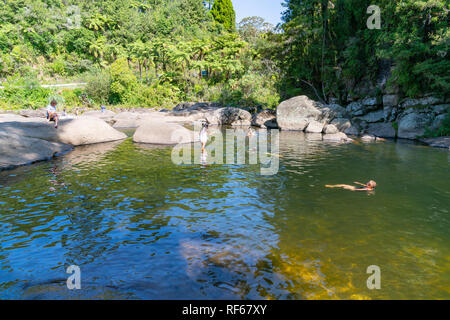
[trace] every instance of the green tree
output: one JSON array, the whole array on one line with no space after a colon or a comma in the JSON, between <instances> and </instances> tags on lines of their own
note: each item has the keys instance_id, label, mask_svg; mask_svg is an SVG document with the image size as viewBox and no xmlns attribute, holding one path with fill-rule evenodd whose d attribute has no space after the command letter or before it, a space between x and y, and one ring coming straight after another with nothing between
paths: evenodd
<instances>
[{"instance_id":1,"label":"green tree","mask_svg":"<svg viewBox=\"0 0 450 320\"><path fill-rule=\"evenodd\" d=\"M234 9L231 0L215 0L213 5L211 11L210 11L215 21L223 25L226 30L230 32L235 32L236 28L236 17Z\"/></svg>"}]
</instances>

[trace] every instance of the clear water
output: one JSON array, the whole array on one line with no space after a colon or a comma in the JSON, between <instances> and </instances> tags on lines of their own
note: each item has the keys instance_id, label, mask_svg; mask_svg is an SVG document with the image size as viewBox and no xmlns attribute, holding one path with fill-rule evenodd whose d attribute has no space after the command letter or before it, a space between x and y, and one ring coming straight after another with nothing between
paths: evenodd
<instances>
[{"instance_id":1,"label":"clear water","mask_svg":"<svg viewBox=\"0 0 450 320\"><path fill-rule=\"evenodd\" d=\"M303 133L282 132L280 136L280 172L273 176L261 176L259 165L173 165L170 159L171 148L136 145L129 139L122 142L82 147L54 160L0 173L0 298L37 299L385 299L450 299L450 152L408 143L395 142L339 145L306 139ZM327 189L324 185L370 180L376 180L379 186L374 193ZM81 267L81 290L67 290L67 267L73 264ZM367 268L372 264L381 268L381 290L367 289Z\"/></svg>"}]
</instances>

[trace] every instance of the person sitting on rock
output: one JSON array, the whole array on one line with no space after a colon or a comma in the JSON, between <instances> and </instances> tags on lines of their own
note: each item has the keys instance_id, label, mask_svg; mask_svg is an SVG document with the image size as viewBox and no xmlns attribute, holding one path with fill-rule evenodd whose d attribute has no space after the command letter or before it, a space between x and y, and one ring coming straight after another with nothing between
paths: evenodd
<instances>
[{"instance_id":1,"label":"person sitting on rock","mask_svg":"<svg viewBox=\"0 0 450 320\"><path fill-rule=\"evenodd\" d=\"M53 99L47 107L47 118L49 122L55 122L54 128L58 128L58 116L56 111L57 101Z\"/></svg>"},{"instance_id":2,"label":"person sitting on rock","mask_svg":"<svg viewBox=\"0 0 450 320\"><path fill-rule=\"evenodd\" d=\"M341 188L352 191L373 191L376 187L377 185L375 181L371 180L369 182L365 184L358 182L353 182L364 187L358 187L350 185L343 184L333 185L327 185L324 187L331 188Z\"/></svg>"}]
</instances>

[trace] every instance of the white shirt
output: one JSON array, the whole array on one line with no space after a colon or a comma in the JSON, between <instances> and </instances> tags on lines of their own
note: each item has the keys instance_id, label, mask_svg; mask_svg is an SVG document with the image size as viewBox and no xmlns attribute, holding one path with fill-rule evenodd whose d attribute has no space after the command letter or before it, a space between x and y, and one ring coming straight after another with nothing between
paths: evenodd
<instances>
[{"instance_id":1,"label":"white shirt","mask_svg":"<svg viewBox=\"0 0 450 320\"><path fill-rule=\"evenodd\" d=\"M50 113L51 111L52 113L56 112L56 108L51 105L48 105L46 110L48 110L46 111Z\"/></svg>"}]
</instances>

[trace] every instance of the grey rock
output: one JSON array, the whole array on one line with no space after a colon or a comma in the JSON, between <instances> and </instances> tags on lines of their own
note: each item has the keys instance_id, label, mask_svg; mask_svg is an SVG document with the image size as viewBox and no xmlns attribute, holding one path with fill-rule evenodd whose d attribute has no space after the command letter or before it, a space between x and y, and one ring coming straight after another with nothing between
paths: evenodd
<instances>
[{"instance_id":1,"label":"grey rock","mask_svg":"<svg viewBox=\"0 0 450 320\"><path fill-rule=\"evenodd\" d=\"M433 147L443 148L450 149L450 136L443 136L445 137L440 137L423 139L419 140L424 143L425 143L430 146Z\"/></svg>"},{"instance_id":2,"label":"grey rock","mask_svg":"<svg viewBox=\"0 0 450 320\"><path fill-rule=\"evenodd\" d=\"M298 96L282 102L277 108L277 120L279 127L283 130L296 130L303 131L311 121L316 121L325 124L331 121L335 117L337 112L342 111L335 105L331 107L328 106L310 99L306 96Z\"/></svg>"},{"instance_id":3,"label":"grey rock","mask_svg":"<svg viewBox=\"0 0 450 320\"><path fill-rule=\"evenodd\" d=\"M372 123L374 124L370 124L367 130L367 133L374 136L378 137L387 138L395 138L396 136L396 132L394 128L391 123Z\"/></svg>"},{"instance_id":4,"label":"grey rock","mask_svg":"<svg viewBox=\"0 0 450 320\"><path fill-rule=\"evenodd\" d=\"M52 142L41 139L17 135L13 133L0 131L0 170L13 168L14 167L29 164L38 161L48 160L57 154L65 152L71 149L73 147L64 143Z\"/></svg>"},{"instance_id":5,"label":"grey rock","mask_svg":"<svg viewBox=\"0 0 450 320\"><path fill-rule=\"evenodd\" d=\"M369 142L376 141L376 137L372 135L363 135L361 138L362 141Z\"/></svg>"},{"instance_id":6,"label":"grey rock","mask_svg":"<svg viewBox=\"0 0 450 320\"><path fill-rule=\"evenodd\" d=\"M326 134L335 134L339 132L338 128L334 125L333 124L329 124L324 127L323 132Z\"/></svg>"},{"instance_id":7,"label":"grey rock","mask_svg":"<svg viewBox=\"0 0 450 320\"><path fill-rule=\"evenodd\" d=\"M255 126L263 128L275 129L279 127L278 126L275 112L271 110L264 110L252 116L252 125Z\"/></svg>"},{"instance_id":8,"label":"grey rock","mask_svg":"<svg viewBox=\"0 0 450 320\"><path fill-rule=\"evenodd\" d=\"M204 116L210 124L217 125L244 126L251 126L252 116L248 111L237 108L229 107L224 107L226 108L221 108L211 112L204 114Z\"/></svg>"},{"instance_id":9,"label":"grey rock","mask_svg":"<svg viewBox=\"0 0 450 320\"><path fill-rule=\"evenodd\" d=\"M351 103L346 107L346 111L353 116L361 116L365 114L366 112L364 104L363 105L360 101L356 101Z\"/></svg>"},{"instance_id":10,"label":"grey rock","mask_svg":"<svg viewBox=\"0 0 450 320\"><path fill-rule=\"evenodd\" d=\"M377 98L373 97L368 97L364 98L361 102L364 106L377 106L378 102L377 104Z\"/></svg>"},{"instance_id":11,"label":"grey rock","mask_svg":"<svg viewBox=\"0 0 450 320\"><path fill-rule=\"evenodd\" d=\"M409 108L418 107L429 106L438 104L442 103L442 100L438 98L430 96L431 97L427 97L419 99L407 99L403 100L400 104L402 108Z\"/></svg>"},{"instance_id":12,"label":"grey rock","mask_svg":"<svg viewBox=\"0 0 450 320\"><path fill-rule=\"evenodd\" d=\"M398 135L399 138L411 139L415 139L419 136L423 135L426 127L431 125L432 120L430 116L431 115L418 113L412 112L414 113L403 114L399 120Z\"/></svg>"},{"instance_id":13,"label":"grey rock","mask_svg":"<svg viewBox=\"0 0 450 320\"><path fill-rule=\"evenodd\" d=\"M385 116L384 115L384 110L380 110L378 111L372 112L367 114L364 116L360 117L361 120L366 122L369 123L373 123L383 121Z\"/></svg>"},{"instance_id":14,"label":"grey rock","mask_svg":"<svg viewBox=\"0 0 450 320\"><path fill-rule=\"evenodd\" d=\"M440 105L436 105L432 108L434 113L437 114L445 114L449 112L450 112L450 104L442 104Z\"/></svg>"},{"instance_id":15,"label":"grey rock","mask_svg":"<svg viewBox=\"0 0 450 320\"><path fill-rule=\"evenodd\" d=\"M31 118L46 118L46 109L35 109L37 110L31 109L24 109L19 111L19 114L24 117Z\"/></svg>"},{"instance_id":16,"label":"grey rock","mask_svg":"<svg viewBox=\"0 0 450 320\"><path fill-rule=\"evenodd\" d=\"M58 129L54 129L53 124L44 119L38 118L25 118L25 120L15 120L7 122L0 122L0 132L15 134L20 137L25 137L36 138L48 141L69 144L74 146L121 140L126 138L125 134L114 129L103 120L91 117L86 117L82 118L60 120Z\"/></svg>"},{"instance_id":17,"label":"grey rock","mask_svg":"<svg viewBox=\"0 0 450 320\"><path fill-rule=\"evenodd\" d=\"M305 132L310 133L322 133L322 132L324 128L324 123L313 120L312 121L311 120L305 130Z\"/></svg>"},{"instance_id":18,"label":"grey rock","mask_svg":"<svg viewBox=\"0 0 450 320\"><path fill-rule=\"evenodd\" d=\"M431 129L434 130L435 130L439 129L442 123L446 117L448 115L444 114L439 114L441 115L436 116L433 121L431 125Z\"/></svg>"},{"instance_id":19,"label":"grey rock","mask_svg":"<svg viewBox=\"0 0 450 320\"><path fill-rule=\"evenodd\" d=\"M359 128L353 125L348 128L344 130L344 133L348 135L352 135L357 136L360 134L360 129L357 129Z\"/></svg>"},{"instance_id":20,"label":"grey rock","mask_svg":"<svg viewBox=\"0 0 450 320\"><path fill-rule=\"evenodd\" d=\"M352 126L352 125L349 119L345 118L336 118L331 121L332 126L333 125L337 127L336 128L340 131L343 132Z\"/></svg>"},{"instance_id":21,"label":"grey rock","mask_svg":"<svg viewBox=\"0 0 450 320\"><path fill-rule=\"evenodd\" d=\"M187 129L181 125L176 123L152 122L150 121L140 126L136 131L133 137L133 141L139 143L153 144L168 145L172 145L188 143L194 142L199 140L198 134L193 131Z\"/></svg>"},{"instance_id":22,"label":"grey rock","mask_svg":"<svg viewBox=\"0 0 450 320\"><path fill-rule=\"evenodd\" d=\"M336 133L323 135L323 139L324 141L341 142L351 142L354 140L350 138L344 133L340 132Z\"/></svg>"},{"instance_id":23,"label":"grey rock","mask_svg":"<svg viewBox=\"0 0 450 320\"><path fill-rule=\"evenodd\" d=\"M390 94L392 95L384 95L382 99L383 99L383 107L389 107L391 108L397 105L398 105L399 101L399 96L394 94Z\"/></svg>"}]
</instances>

